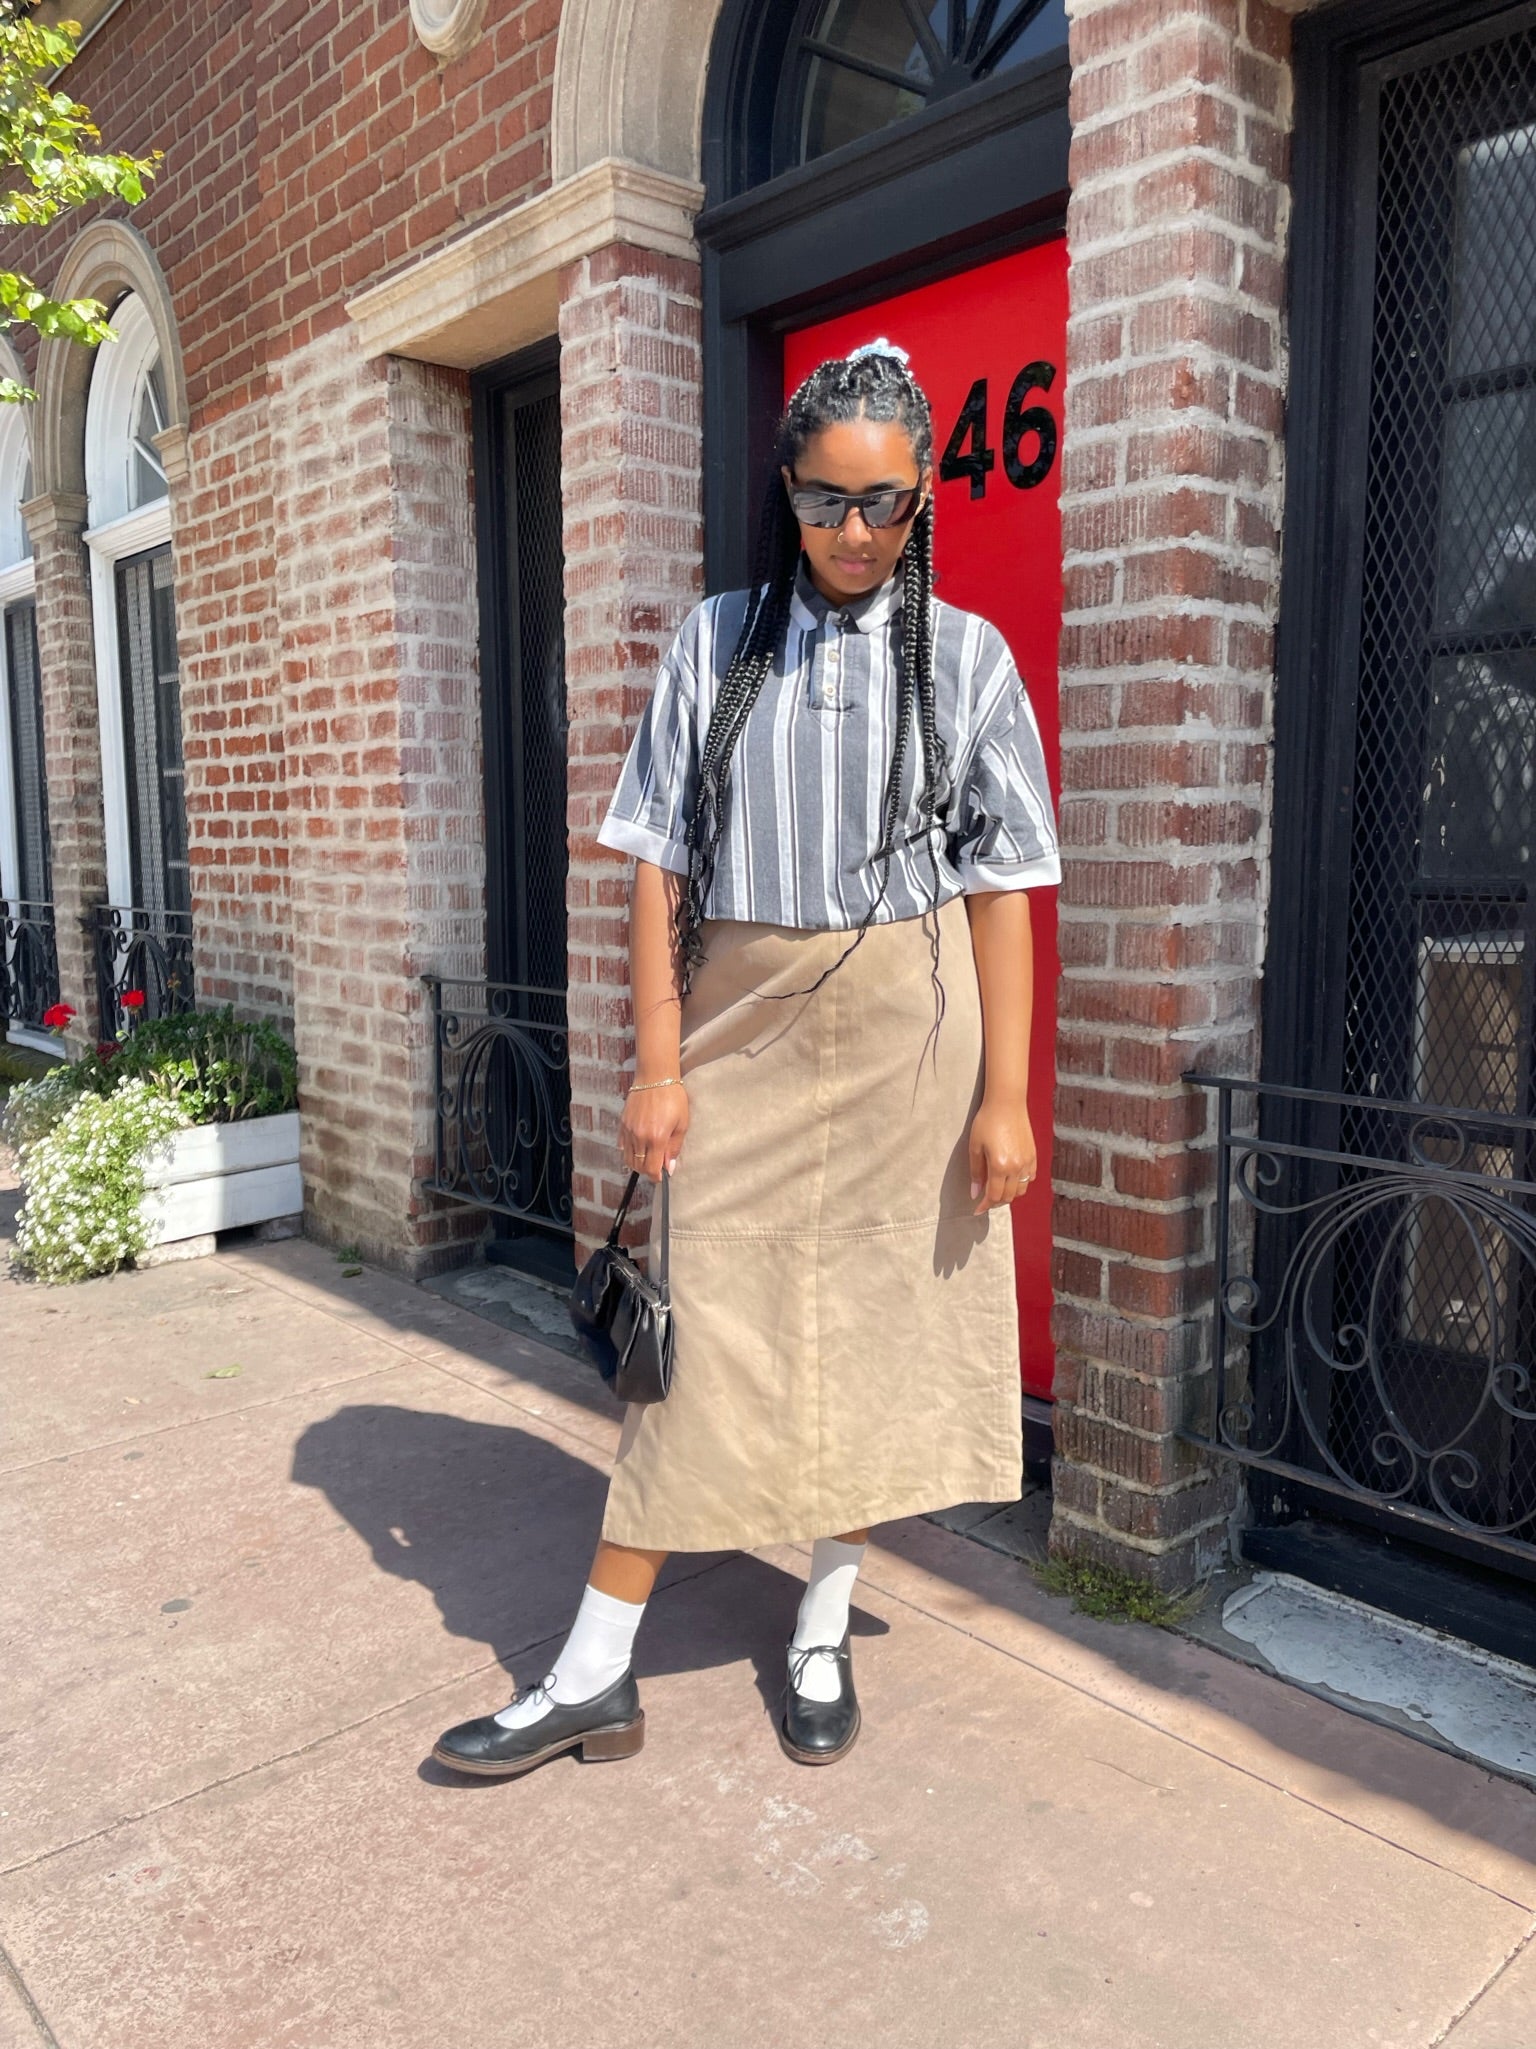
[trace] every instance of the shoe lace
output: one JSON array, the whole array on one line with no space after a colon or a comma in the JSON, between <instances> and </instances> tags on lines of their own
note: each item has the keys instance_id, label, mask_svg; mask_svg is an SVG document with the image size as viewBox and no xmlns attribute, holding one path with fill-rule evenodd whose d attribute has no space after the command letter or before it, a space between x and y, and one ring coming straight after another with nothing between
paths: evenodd
<instances>
[{"instance_id":1,"label":"shoe lace","mask_svg":"<svg viewBox=\"0 0 1536 2049\"><path fill-rule=\"evenodd\" d=\"M798 1692L803 1690L801 1680L811 1658L818 1657L830 1658L835 1664L849 1662L850 1652L844 1645L816 1645L803 1648L791 1645L789 1649L789 1674L791 1686Z\"/></svg>"},{"instance_id":2,"label":"shoe lace","mask_svg":"<svg viewBox=\"0 0 1536 2049\"><path fill-rule=\"evenodd\" d=\"M516 1691L510 1706L515 1706L528 1702L539 1700L547 1704L550 1702L550 1691L555 1681L555 1673L551 1670L539 1683Z\"/></svg>"}]
</instances>

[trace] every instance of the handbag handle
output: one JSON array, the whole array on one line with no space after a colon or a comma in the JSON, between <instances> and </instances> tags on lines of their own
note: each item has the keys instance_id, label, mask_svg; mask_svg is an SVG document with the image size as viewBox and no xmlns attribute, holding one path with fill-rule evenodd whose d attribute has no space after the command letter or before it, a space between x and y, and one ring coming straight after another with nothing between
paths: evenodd
<instances>
[{"instance_id":1,"label":"handbag handle","mask_svg":"<svg viewBox=\"0 0 1536 2049\"><path fill-rule=\"evenodd\" d=\"M670 1304L669 1275L670 1231L669 1200L671 1175L665 1169L661 1178L661 1217L662 1225L660 1269L656 1278L662 1302ZM614 1218L607 1242L610 1248L617 1249L621 1231L641 1176L639 1170L634 1170L631 1175L623 1197Z\"/></svg>"}]
</instances>

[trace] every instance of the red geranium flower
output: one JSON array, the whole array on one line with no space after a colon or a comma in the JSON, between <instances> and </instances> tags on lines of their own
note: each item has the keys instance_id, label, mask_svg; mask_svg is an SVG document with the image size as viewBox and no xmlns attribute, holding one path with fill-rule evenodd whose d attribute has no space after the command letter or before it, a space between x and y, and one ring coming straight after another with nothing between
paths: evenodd
<instances>
[{"instance_id":1,"label":"red geranium flower","mask_svg":"<svg viewBox=\"0 0 1536 2049\"><path fill-rule=\"evenodd\" d=\"M117 999L120 1007L126 1010L137 1010L143 1007L146 999L143 991L137 990L126 990L121 993Z\"/></svg>"},{"instance_id":2,"label":"red geranium flower","mask_svg":"<svg viewBox=\"0 0 1536 2049\"><path fill-rule=\"evenodd\" d=\"M67 1028L77 1014L73 1007L64 1003L58 1003L49 1007L43 1014L41 1022L46 1029L62 1031Z\"/></svg>"},{"instance_id":3,"label":"red geranium flower","mask_svg":"<svg viewBox=\"0 0 1536 2049\"><path fill-rule=\"evenodd\" d=\"M120 1048L115 1040L103 1040L98 1042L96 1050L98 1057L104 1061L112 1059Z\"/></svg>"}]
</instances>

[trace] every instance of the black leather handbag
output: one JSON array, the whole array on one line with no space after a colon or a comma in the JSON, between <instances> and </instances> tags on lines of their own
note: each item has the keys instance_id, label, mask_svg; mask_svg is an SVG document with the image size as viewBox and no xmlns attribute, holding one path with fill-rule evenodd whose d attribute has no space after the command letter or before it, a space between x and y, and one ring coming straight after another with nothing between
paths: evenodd
<instances>
[{"instance_id":1,"label":"black leather handbag","mask_svg":"<svg viewBox=\"0 0 1536 2049\"><path fill-rule=\"evenodd\" d=\"M573 1324L614 1395L623 1402L652 1403L666 1399L671 1383L675 1336L669 1287L669 1174L661 1175L661 1247L659 1273L651 1280L619 1242L619 1236L641 1175L633 1173L605 1243L592 1254L575 1281L568 1304Z\"/></svg>"}]
</instances>

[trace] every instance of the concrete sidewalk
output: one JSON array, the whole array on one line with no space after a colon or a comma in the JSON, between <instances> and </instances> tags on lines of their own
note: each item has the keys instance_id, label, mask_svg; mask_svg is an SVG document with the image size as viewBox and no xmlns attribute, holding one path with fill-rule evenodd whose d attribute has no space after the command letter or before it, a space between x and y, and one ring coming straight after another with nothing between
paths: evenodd
<instances>
[{"instance_id":1,"label":"concrete sidewalk","mask_svg":"<svg viewBox=\"0 0 1536 2049\"><path fill-rule=\"evenodd\" d=\"M294 1241L57 1291L0 1282L6 1423L0 1513L6 1559L4 1786L0 1791L1 2049L651 2049L651 2045L1024 2049L1536 2049L1536 1796L1163 1632L1092 1623L1038 1590L1021 1564L920 1520L878 1530L854 1619L865 1733L846 1763L823 1772L797 1768L779 1752L770 1720L805 1558L795 1549L674 1560L639 1639L649 1741L636 1761L590 1768L564 1757L521 1782L460 1782L426 1761L435 1733L541 1674L580 1592L618 1423L603 1393L573 1362L428 1293Z\"/></svg>"}]
</instances>

